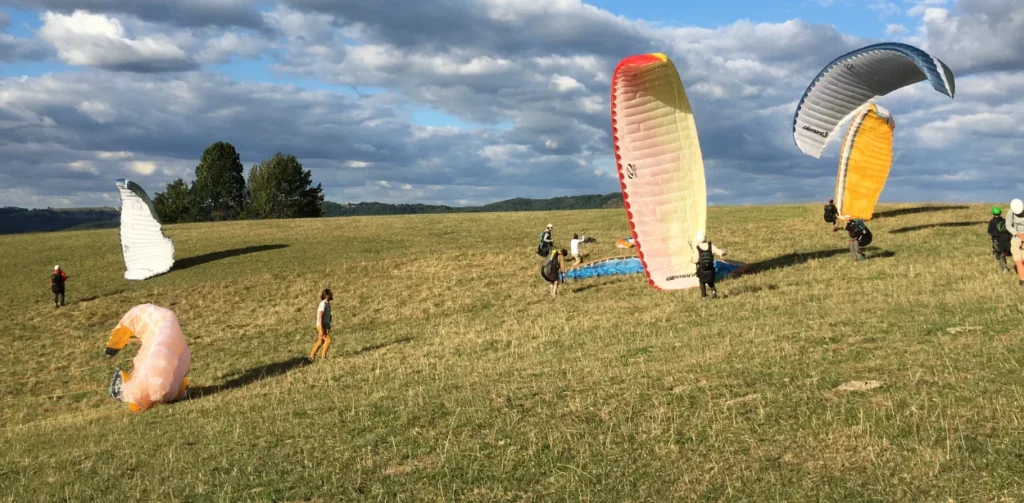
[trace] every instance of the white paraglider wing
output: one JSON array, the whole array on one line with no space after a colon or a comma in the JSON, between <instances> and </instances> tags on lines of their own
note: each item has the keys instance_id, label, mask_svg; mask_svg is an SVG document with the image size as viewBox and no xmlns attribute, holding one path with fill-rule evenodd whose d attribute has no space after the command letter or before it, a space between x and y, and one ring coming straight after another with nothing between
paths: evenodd
<instances>
[{"instance_id":1,"label":"white paraglider wing","mask_svg":"<svg viewBox=\"0 0 1024 503\"><path fill-rule=\"evenodd\" d=\"M129 280L143 280L169 271L174 263L174 243L164 235L153 204L146 192L137 184L129 180L119 179L117 183L121 199L120 239L126 270L124 277Z\"/></svg>"},{"instance_id":2,"label":"white paraglider wing","mask_svg":"<svg viewBox=\"0 0 1024 503\"><path fill-rule=\"evenodd\" d=\"M882 43L865 47L841 56L833 61L822 70L806 90L797 107L793 125L794 140L803 153L818 158L839 128L863 106L878 97L927 79L936 91L952 98L955 92L954 74L942 61L915 47L899 43Z\"/></svg>"}]
</instances>

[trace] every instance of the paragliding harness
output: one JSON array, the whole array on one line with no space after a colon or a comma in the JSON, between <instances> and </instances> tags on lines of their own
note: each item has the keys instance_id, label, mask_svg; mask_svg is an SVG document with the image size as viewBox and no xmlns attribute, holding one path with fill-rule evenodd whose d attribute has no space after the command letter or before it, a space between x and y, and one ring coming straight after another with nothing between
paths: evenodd
<instances>
[{"instance_id":1,"label":"paragliding harness","mask_svg":"<svg viewBox=\"0 0 1024 503\"><path fill-rule=\"evenodd\" d=\"M836 223L836 217L838 214L838 208L832 203L825 205L824 210L824 221L827 223Z\"/></svg>"},{"instance_id":2,"label":"paragliding harness","mask_svg":"<svg viewBox=\"0 0 1024 503\"><path fill-rule=\"evenodd\" d=\"M858 219L850 221L847 227L851 239L856 239L859 246L864 247L869 245L872 241L873 236L871 232L863 221Z\"/></svg>"},{"instance_id":3,"label":"paragliding harness","mask_svg":"<svg viewBox=\"0 0 1024 503\"><path fill-rule=\"evenodd\" d=\"M547 257L551 250L553 244L549 241L545 240L545 236L546 237L550 238L550 233L546 229L541 235L539 244L536 251L537 255L543 257Z\"/></svg>"},{"instance_id":4,"label":"paragliding harness","mask_svg":"<svg viewBox=\"0 0 1024 503\"><path fill-rule=\"evenodd\" d=\"M992 243L993 253L997 258L1002 257L1011 256L1011 242L1013 235L1006 229L1005 219L995 215L989 224L988 232L992 238Z\"/></svg>"},{"instance_id":5,"label":"paragliding harness","mask_svg":"<svg viewBox=\"0 0 1024 503\"><path fill-rule=\"evenodd\" d=\"M65 277L63 272L59 271L55 272L51 275L51 289L53 293L58 293L65 290Z\"/></svg>"},{"instance_id":6,"label":"paragliding harness","mask_svg":"<svg viewBox=\"0 0 1024 503\"><path fill-rule=\"evenodd\" d=\"M699 243L697 246L698 254L697 275L700 280L706 283L710 283L713 282L715 275L715 263L713 250L711 242L707 242L707 250L700 248Z\"/></svg>"},{"instance_id":7,"label":"paragliding harness","mask_svg":"<svg viewBox=\"0 0 1024 503\"><path fill-rule=\"evenodd\" d=\"M547 281L553 283L559 280L560 274L561 273L558 261L559 252L555 251L550 256L548 260L541 266L541 276Z\"/></svg>"}]
</instances>

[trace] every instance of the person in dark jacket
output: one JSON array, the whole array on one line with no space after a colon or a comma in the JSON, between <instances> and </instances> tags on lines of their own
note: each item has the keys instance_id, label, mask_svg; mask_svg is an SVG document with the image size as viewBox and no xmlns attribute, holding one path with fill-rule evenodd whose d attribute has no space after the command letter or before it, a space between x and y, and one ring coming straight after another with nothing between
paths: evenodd
<instances>
[{"instance_id":1,"label":"person in dark jacket","mask_svg":"<svg viewBox=\"0 0 1024 503\"><path fill-rule=\"evenodd\" d=\"M1002 272L1007 272L1010 270L1006 262L1006 257L1011 256L1011 242L1013 235L1007 230L1006 221L1001 215L1002 212L1000 207L993 207L991 211L993 216L989 223L988 232L992 240L992 250Z\"/></svg>"},{"instance_id":2,"label":"person in dark jacket","mask_svg":"<svg viewBox=\"0 0 1024 503\"><path fill-rule=\"evenodd\" d=\"M840 224L838 218L839 211L835 205L833 199L829 199L828 203L824 206L824 222L833 224L833 230L836 230Z\"/></svg>"},{"instance_id":3,"label":"person in dark jacket","mask_svg":"<svg viewBox=\"0 0 1024 503\"><path fill-rule=\"evenodd\" d=\"M865 260L866 256L860 249L872 243L872 234L862 219L853 219L847 221L845 229L848 233L850 240L850 247L851 255L854 261Z\"/></svg>"},{"instance_id":4,"label":"person in dark jacket","mask_svg":"<svg viewBox=\"0 0 1024 503\"><path fill-rule=\"evenodd\" d=\"M696 244L693 246L692 258L691 262L696 265L696 275L699 281L702 300L707 301L707 289L710 288L711 292L711 298L715 300L718 296L715 281L716 277L715 260L716 255L723 257L727 255L727 251L714 246L711 242L707 241L704 232L698 232L695 237Z\"/></svg>"},{"instance_id":5,"label":"person in dark jacket","mask_svg":"<svg viewBox=\"0 0 1024 503\"><path fill-rule=\"evenodd\" d=\"M54 300L55 308L59 308L65 306L65 289L66 281L68 277L59 265L55 265L50 280L50 284L51 290L54 295Z\"/></svg>"}]
</instances>

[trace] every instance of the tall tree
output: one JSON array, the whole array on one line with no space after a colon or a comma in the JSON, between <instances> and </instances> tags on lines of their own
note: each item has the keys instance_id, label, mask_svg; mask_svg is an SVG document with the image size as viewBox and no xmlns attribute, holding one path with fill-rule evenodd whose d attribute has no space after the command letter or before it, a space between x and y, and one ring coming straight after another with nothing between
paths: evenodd
<instances>
[{"instance_id":1,"label":"tall tree","mask_svg":"<svg viewBox=\"0 0 1024 503\"><path fill-rule=\"evenodd\" d=\"M153 203L161 222L166 224L192 221L195 217L191 203L189 188L182 178L180 178L167 185L166 191L155 194Z\"/></svg>"},{"instance_id":2,"label":"tall tree","mask_svg":"<svg viewBox=\"0 0 1024 503\"><path fill-rule=\"evenodd\" d=\"M211 219L218 220L235 218L241 214L246 200L246 183L243 173L244 169L239 155L232 144L225 142L217 142L210 145L203 153L199 165L195 168L196 179L192 187L192 194L200 219Z\"/></svg>"},{"instance_id":3,"label":"tall tree","mask_svg":"<svg viewBox=\"0 0 1024 503\"><path fill-rule=\"evenodd\" d=\"M321 216L324 197L320 184L313 186L310 170L304 170L295 155L285 155L279 152L272 157L264 160L250 169L248 183L249 198L245 216L252 218L300 218Z\"/></svg>"}]
</instances>

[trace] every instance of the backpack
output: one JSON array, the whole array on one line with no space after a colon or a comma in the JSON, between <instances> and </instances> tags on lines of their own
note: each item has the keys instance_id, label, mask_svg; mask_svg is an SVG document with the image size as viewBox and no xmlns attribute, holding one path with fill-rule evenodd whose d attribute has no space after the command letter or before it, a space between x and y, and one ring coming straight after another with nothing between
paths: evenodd
<instances>
[{"instance_id":1,"label":"backpack","mask_svg":"<svg viewBox=\"0 0 1024 503\"><path fill-rule=\"evenodd\" d=\"M554 254L541 266L541 274L544 279L550 282L558 281L559 275L558 254Z\"/></svg>"},{"instance_id":2,"label":"backpack","mask_svg":"<svg viewBox=\"0 0 1024 503\"><path fill-rule=\"evenodd\" d=\"M54 287L63 288L65 280L62 274L58 273L53 273L51 276L51 280Z\"/></svg>"},{"instance_id":3,"label":"backpack","mask_svg":"<svg viewBox=\"0 0 1024 503\"><path fill-rule=\"evenodd\" d=\"M836 223L836 215L838 214L838 210L834 204L827 204L824 208L824 221L828 223Z\"/></svg>"},{"instance_id":4,"label":"backpack","mask_svg":"<svg viewBox=\"0 0 1024 503\"><path fill-rule=\"evenodd\" d=\"M707 250L701 249L698 244L698 270L705 271L715 271L714 260L714 254L712 250L712 242L707 242L708 246Z\"/></svg>"},{"instance_id":5,"label":"backpack","mask_svg":"<svg viewBox=\"0 0 1024 503\"><path fill-rule=\"evenodd\" d=\"M537 255L543 257L547 257L551 250L552 243L545 241L545 236L550 236L549 231L544 231L541 235L539 244L536 251Z\"/></svg>"}]
</instances>

